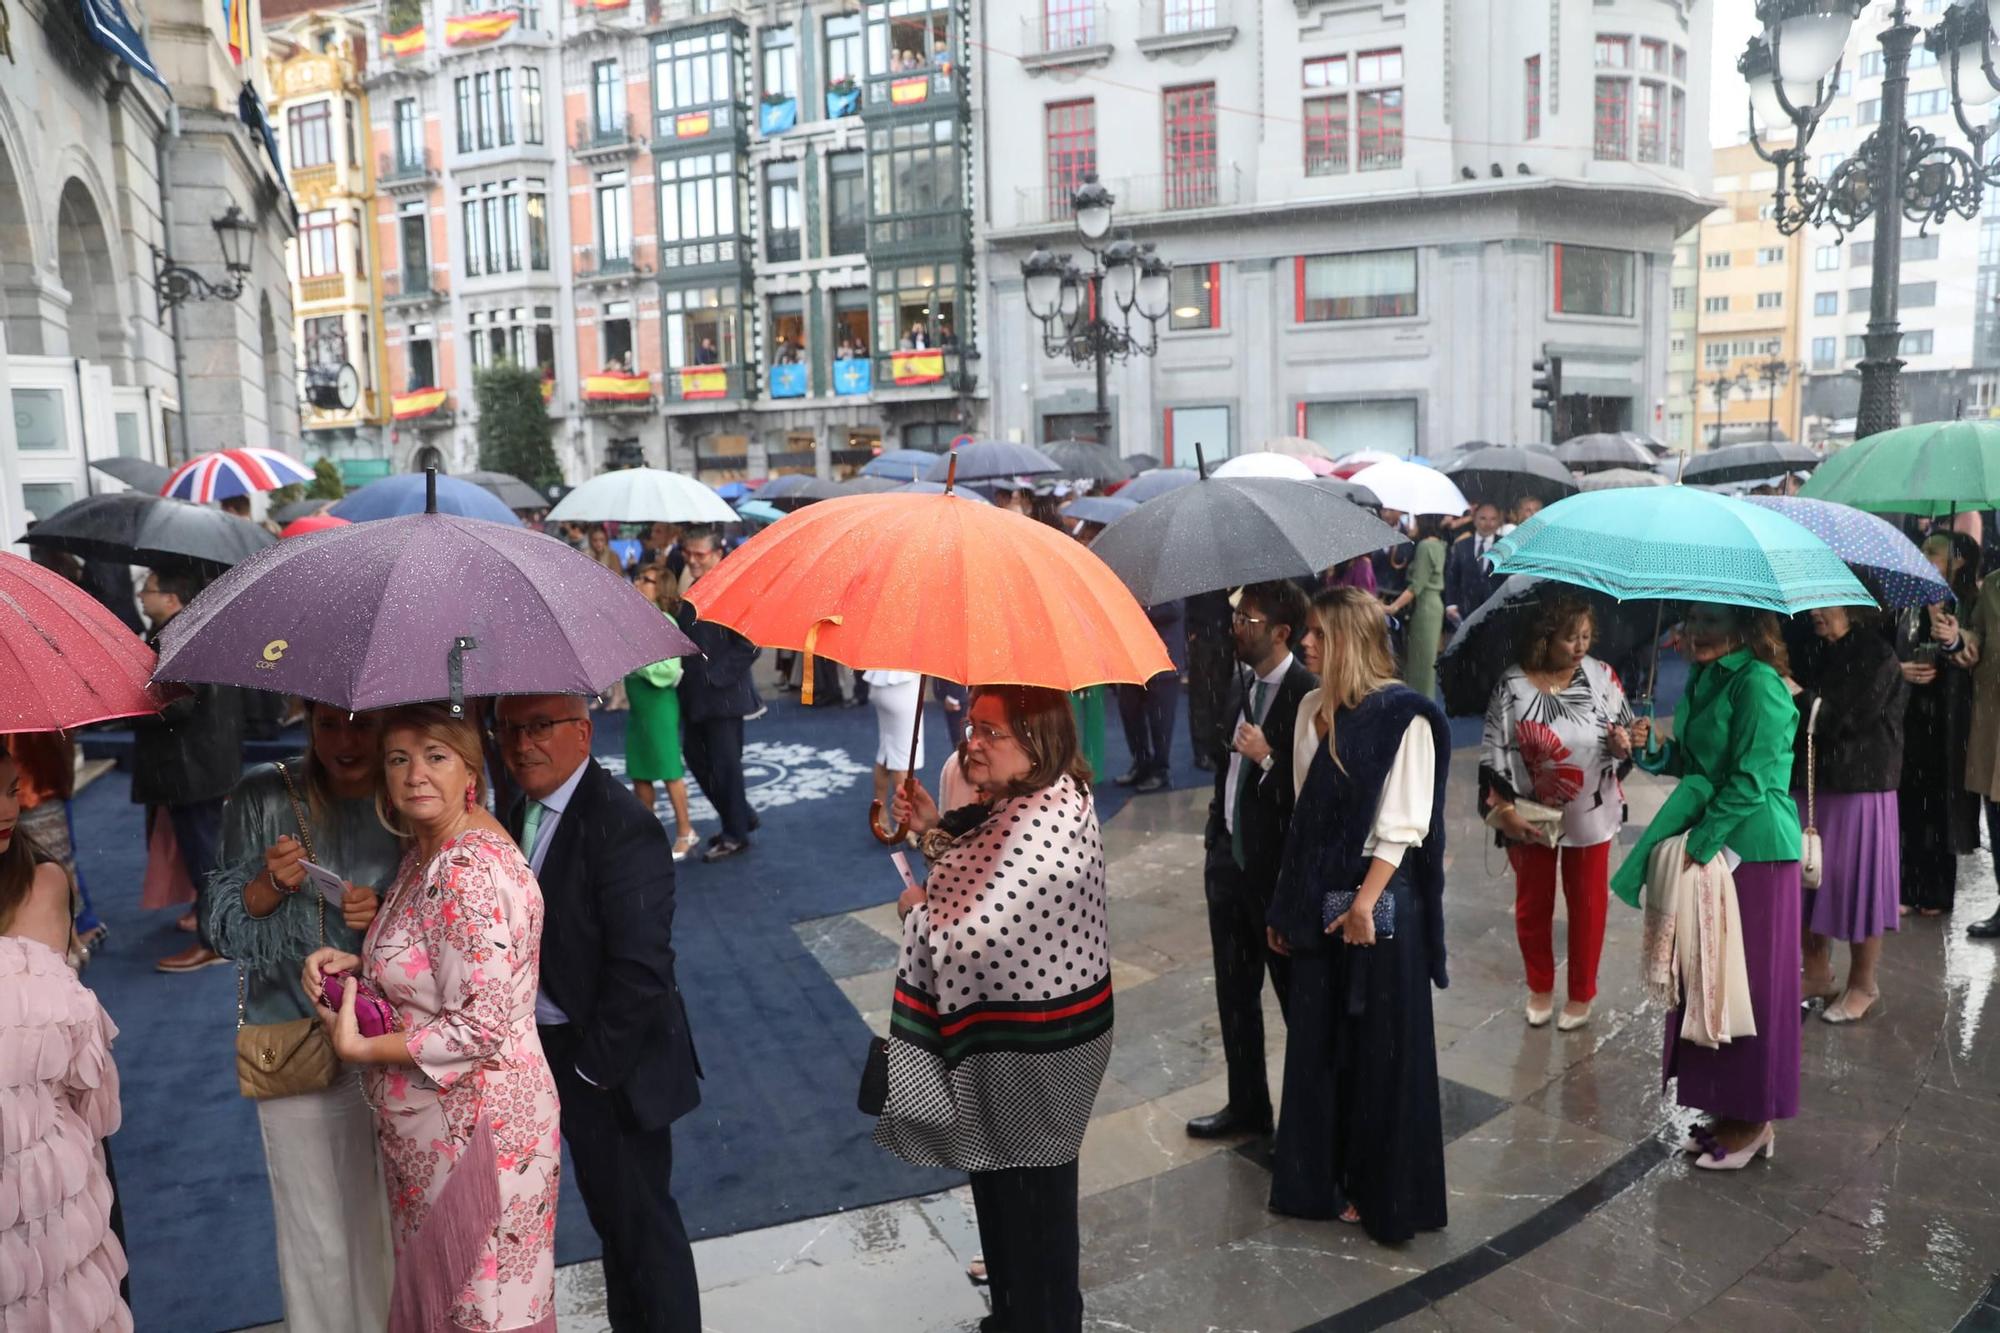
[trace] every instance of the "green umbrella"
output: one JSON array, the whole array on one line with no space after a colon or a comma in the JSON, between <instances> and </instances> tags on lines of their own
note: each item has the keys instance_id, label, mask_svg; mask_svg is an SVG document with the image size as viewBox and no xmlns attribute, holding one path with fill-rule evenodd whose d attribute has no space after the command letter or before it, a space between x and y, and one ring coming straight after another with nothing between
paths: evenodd
<instances>
[{"instance_id":1,"label":"green umbrella","mask_svg":"<svg viewBox=\"0 0 2000 1333\"><path fill-rule=\"evenodd\" d=\"M1906 426L1872 435L1830 457L1799 490L1802 497L1835 502L1871 512L1941 515L2000 507L2000 422L1956 420Z\"/></svg>"}]
</instances>

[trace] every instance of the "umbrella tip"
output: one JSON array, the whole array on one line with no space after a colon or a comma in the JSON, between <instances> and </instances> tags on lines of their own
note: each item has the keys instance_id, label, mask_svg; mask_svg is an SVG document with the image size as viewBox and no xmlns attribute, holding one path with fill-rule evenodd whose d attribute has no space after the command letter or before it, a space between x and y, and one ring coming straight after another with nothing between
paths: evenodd
<instances>
[{"instance_id":1,"label":"umbrella tip","mask_svg":"<svg viewBox=\"0 0 2000 1333\"><path fill-rule=\"evenodd\" d=\"M947 477L945 481L945 491L947 495L951 494L955 483L955 478L958 459L958 454L955 447L949 456Z\"/></svg>"},{"instance_id":2,"label":"umbrella tip","mask_svg":"<svg viewBox=\"0 0 2000 1333\"><path fill-rule=\"evenodd\" d=\"M437 505L437 471L435 466L427 466L425 470L426 484L426 504L425 513L434 514L438 512Z\"/></svg>"},{"instance_id":3,"label":"umbrella tip","mask_svg":"<svg viewBox=\"0 0 2000 1333\"><path fill-rule=\"evenodd\" d=\"M1207 473L1204 450L1201 442L1197 441L1194 446L1197 455L1198 475L1199 479L1206 480Z\"/></svg>"}]
</instances>

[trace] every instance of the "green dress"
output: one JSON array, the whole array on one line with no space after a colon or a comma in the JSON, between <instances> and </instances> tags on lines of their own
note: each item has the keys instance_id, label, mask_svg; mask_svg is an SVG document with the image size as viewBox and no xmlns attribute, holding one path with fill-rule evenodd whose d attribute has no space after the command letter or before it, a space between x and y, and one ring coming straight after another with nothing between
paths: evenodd
<instances>
[{"instance_id":1,"label":"green dress","mask_svg":"<svg viewBox=\"0 0 2000 1333\"><path fill-rule=\"evenodd\" d=\"M1105 771L1105 697L1109 687L1098 685L1071 693L1070 699L1079 739L1079 746L1095 782Z\"/></svg>"},{"instance_id":2,"label":"green dress","mask_svg":"<svg viewBox=\"0 0 2000 1333\"><path fill-rule=\"evenodd\" d=\"M626 776L633 781L673 781L682 779L685 773L680 726L680 712L677 689L683 670L680 658L667 658L631 673L624 679L630 710L626 735Z\"/></svg>"},{"instance_id":3,"label":"green dress","mask_svg":"<svg viewBox=\"0 0 2000 1333\"><path fill-rule=\"evenodd\" d=\"M1435 695L1435 667L1444 625L1443 591L1446 547L1443 541L1433 537L1418 541L1409 569L1408 590L1414 595L1407 612L1405 644L1406 655L1405 682L1414 690L1428 699Z\"/></svg>"}]
</instances>

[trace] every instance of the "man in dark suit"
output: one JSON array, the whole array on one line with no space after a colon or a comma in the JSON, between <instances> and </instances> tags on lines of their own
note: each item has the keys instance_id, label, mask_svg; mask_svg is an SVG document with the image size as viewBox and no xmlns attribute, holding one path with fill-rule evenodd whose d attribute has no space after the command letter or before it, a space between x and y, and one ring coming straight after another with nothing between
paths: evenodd
<instances>
[{"instance_id":1,"label":"man in dark suit","mask_svg":"<svg viewBox=\"0 0 2000 1333\"><path fill-rule=\"evenodd\" d=\"M1236 658L1249 672L1238 671L1226 711L1234 727L1228 761L1219 767L1205 835L1205 883L1221 1033L1228 1074L1228 1102L1220 1111L1190 1119L1186 1132L1200 1139L1270 1131L1274 1121L1267 1077L1261 994L1267 968L1282 1011L1287 999L1289 960L1269 949L1265 925L1294 801L1292 750L1298 707L1317 681L1291 653L1309 610L1305 595L1294 582L1273 581L1244 588L1231 620Z\"/></svg>"},{"instance_id":2,"label":"man in dark suit","mask_svg":"<svg viewBox=\"0 0 2000 1333\"><path fill-rule=\"evenodd\" d=\"M1233 658L1230 630L1230 606L1225 592L1218 591L1194 595L1185 600L1186 669L1190 738L1196 769L1212 772L1229 754L1225 712Z\"/></svg>"},{"instance_id":3,"label":"man in dark suit","mask_svg":"<svg viewBox=\"0 0 2000 1333\"><path fill-rule=\"evenodd\" d=\"M1187 664L1187 644L1183 602L1176 600L1146 608L1149 619L1167 648L1172 668L1155 676L1143 685L1120 684L1117 689L1120 718L1133 764L1128 772L1114 779L1116 785L1132 787L1141 794L1165 790L1169 784L1174 721L1180 706L1181 678Z\"/></svg>"},{"instance_id":4,"label":"man in dark suit","mask_svg":"<svg viewBox=\"0 0 2000 1333\"><path fill-rule=\"evenodd\" d=\"M742 763L744 721L762 706L750 673L759 649L727 627L699 620L693 604L684 600L677 614L680 626L702 651L702 658L688 660L679 688L686 765L721 819L722 831L711 838L701 860L712 863L748 850L749 837L757 822L748 802ZM724 556L720 538L712 529L692 529L683 534L681 546L686 559L685 590L715 568Z\"/></svg>"},{"instance_id":5,"label":"man in dark suit","mask_svg":"<svg viewBox=\"0 0 2000 1333\"><path fill-rule=\"evenodd\" d=\"M1472 530L1453 543L1447 554L1445 577L1445 601L1448 621L1455 624L1475 611L1505 579L1490 572L1484 559L1498 538L1502 517L1500 507L1483 501L1472 510Z\"/></svg>"},{"instance_id":6,"label":"man in dark suit","mask_svg":"<svg viewBox=\"0 0 2000 1333\"><path fill-rule=\"evenodd\" d=\"M496 707L496 725L508 771L524 795L506 815L506 825L536 873L545 900L536 1024L559 1094L562 1129L590 1221L602 1240L607 1312L615 1333L696 1333L700 1328L699 1291L689 1239L671 1190L672 1122L699 1104L698 1068L676 976L672 934L675 882L670 845L661 823L589 756L593 727L584 701L572 695L504 697Z\"/></svg>"}]
</instances>

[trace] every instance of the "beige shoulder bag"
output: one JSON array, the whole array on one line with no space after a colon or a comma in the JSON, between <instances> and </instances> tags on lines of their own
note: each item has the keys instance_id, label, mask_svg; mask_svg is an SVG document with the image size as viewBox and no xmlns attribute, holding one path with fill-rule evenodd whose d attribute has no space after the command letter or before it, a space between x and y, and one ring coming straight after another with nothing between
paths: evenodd
<instances>
[{"instance_id":1,"label":"beige shoulder bag","mask_svg":"<svg viewBox=\"0 0 2000 1333\"><path fill-rule=\"evenodd\" d=\"M239 965L237 983L236 1064L240 1091L244 1097L261 1100L286 1097L325 1090L339 1077L341 1066L322 1023L314 1016L281 1023L249 1025L245 1023L246 977ZM316 860L303 808L286 766L281 762L276 765L285 785L307 860ZM318 900L320 945L325 945L325 896L316 886L311 888Z\"/></svg>"}]
</instances>

